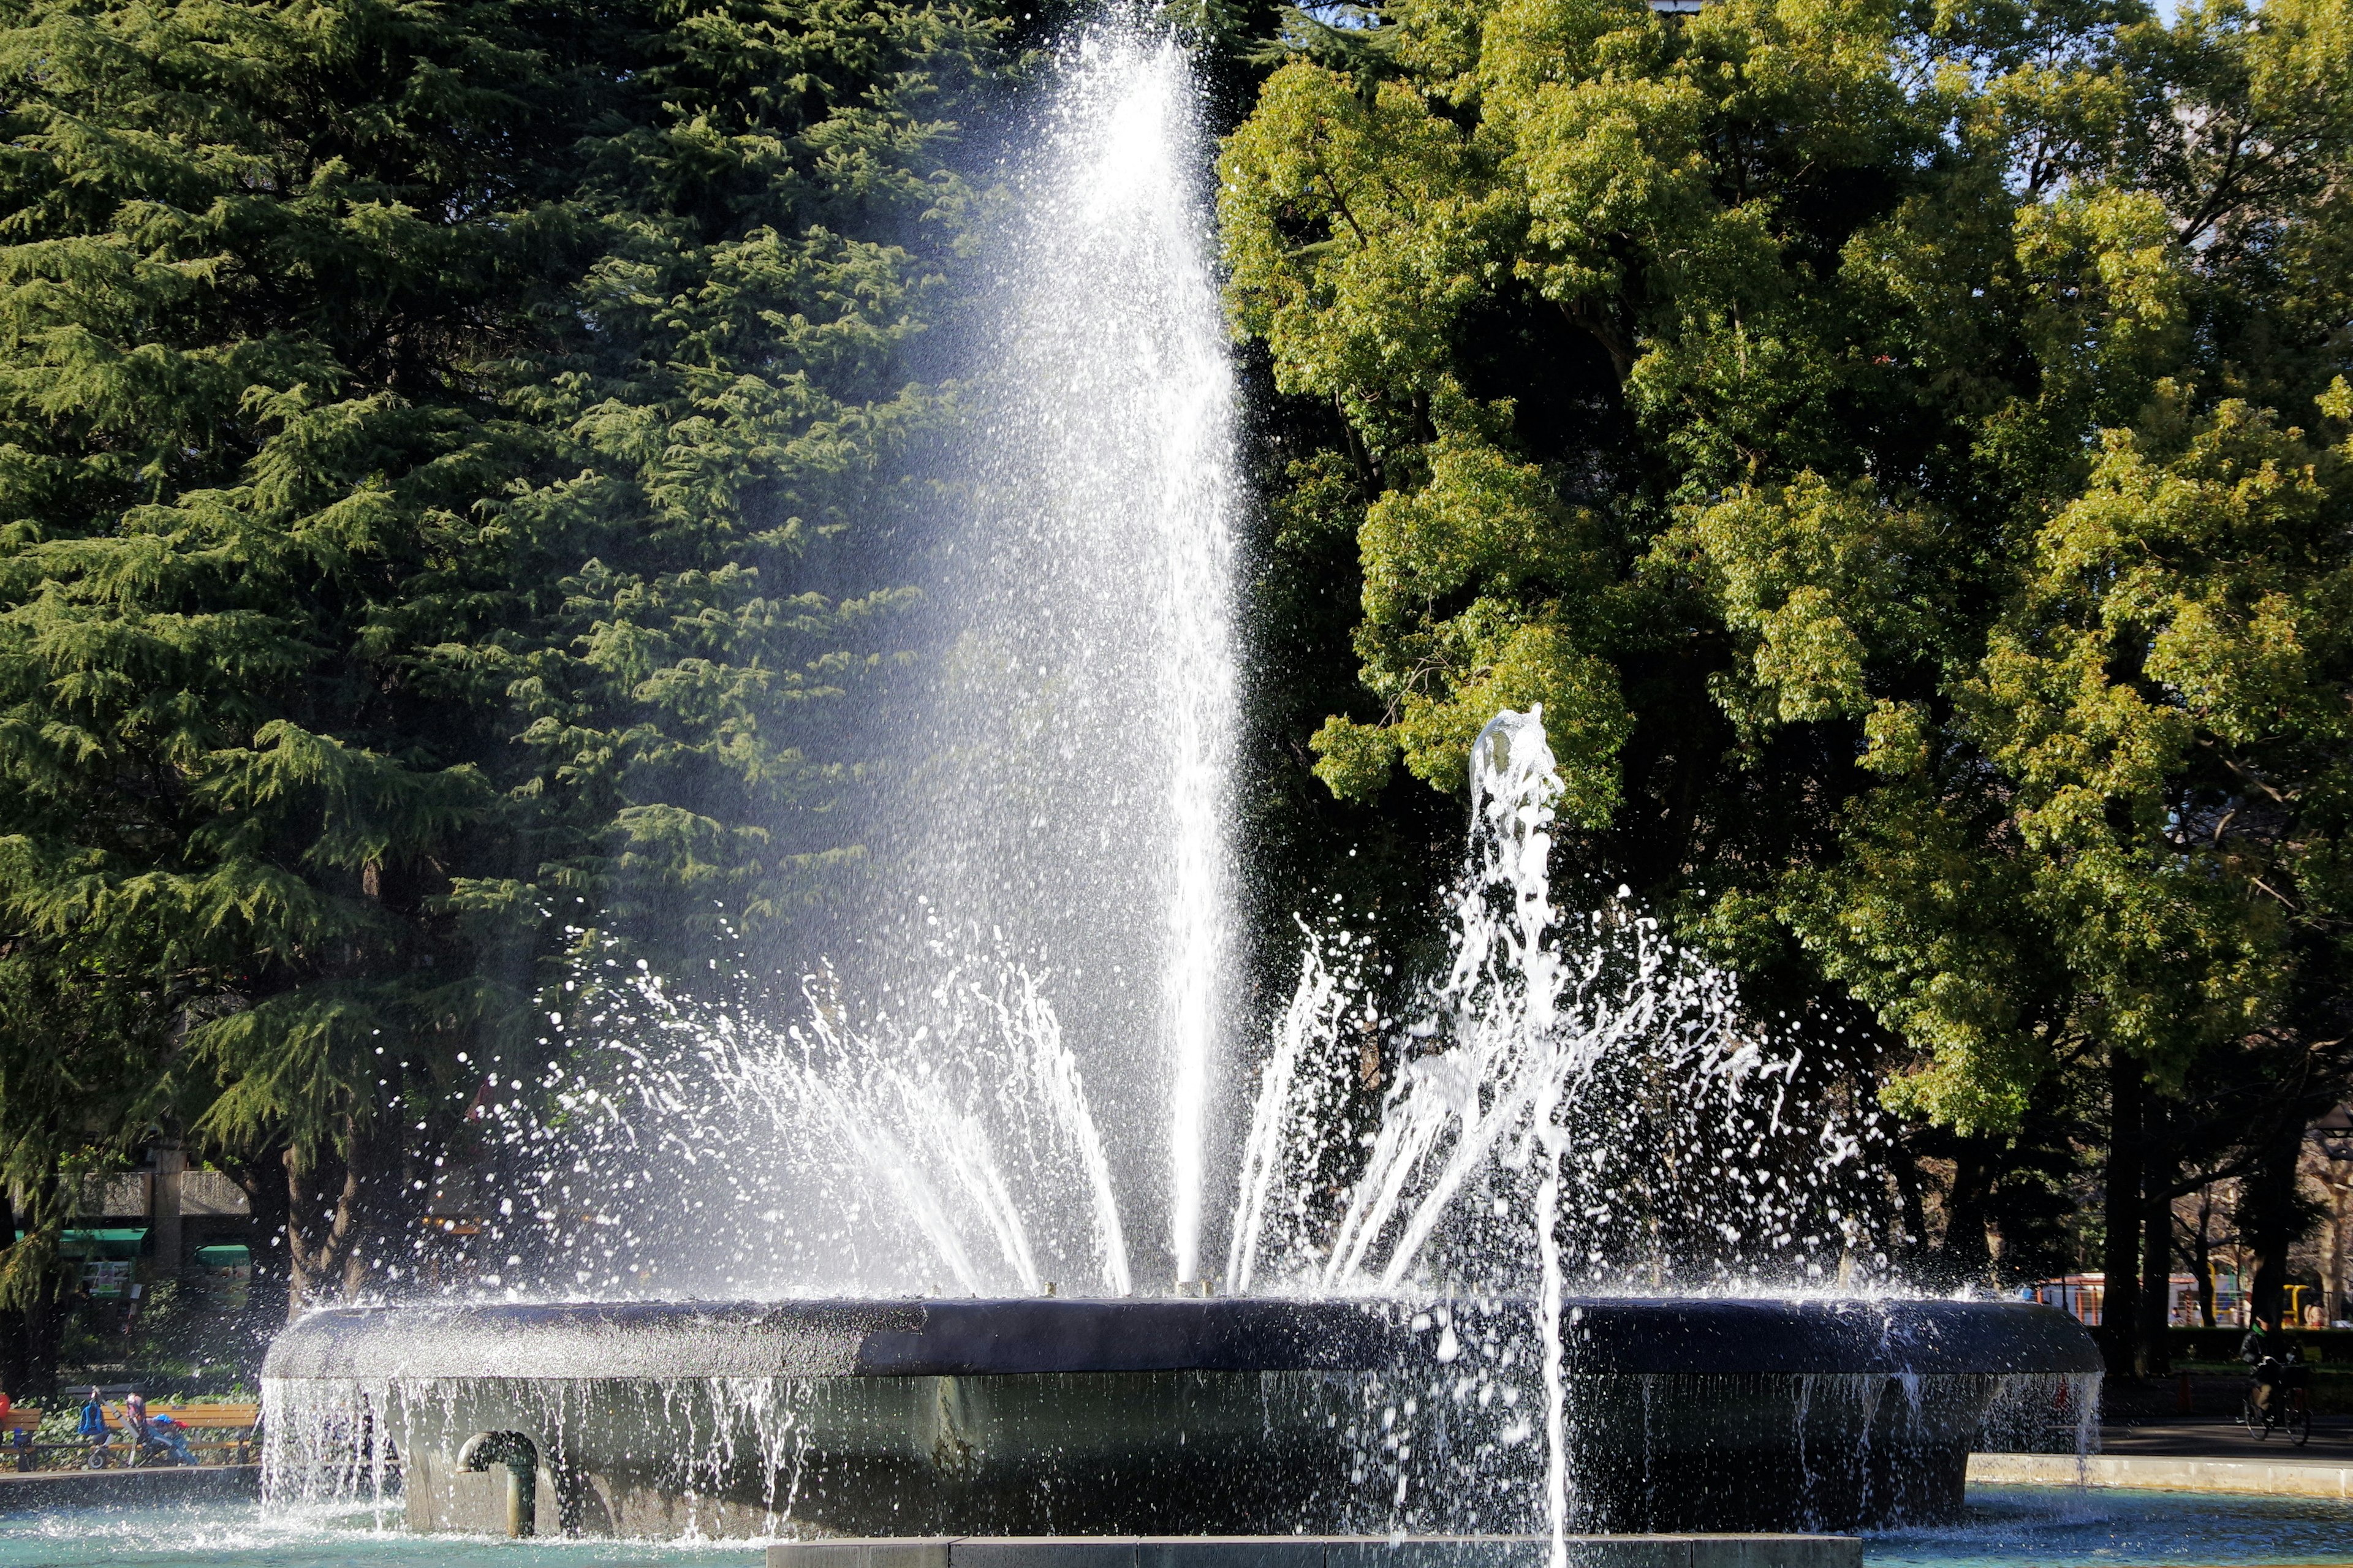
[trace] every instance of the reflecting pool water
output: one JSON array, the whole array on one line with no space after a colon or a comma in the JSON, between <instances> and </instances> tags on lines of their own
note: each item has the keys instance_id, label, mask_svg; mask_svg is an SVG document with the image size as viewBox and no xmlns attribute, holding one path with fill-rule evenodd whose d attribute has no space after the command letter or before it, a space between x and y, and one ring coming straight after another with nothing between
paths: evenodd
<instances>
[{"instance_id":1,"label":"reflecting pool water","mask_svg":"<svg viewBox=\"0 0 2353 1568\"><path fill-rule=\"evenodd\" d=\"M764 1559L759 1547L737 1541L717 1543L550 1540L532 1542L408 1534L373 1511L276 1510L218 1503L121 1510L78 1509L0 1516L0 1568L755 1568ZM1866 1542L1866 1568L2041 1568L2044 1565L2203 1565L2207 1568L2253 1568L2257 1565L2353 1563L2353 1502L2202 1494L2020 1488L1973 1492L1968 1521L1944 1530L1880 1533Z\"/></svg>"},{"instance_id":2,"label":"reflecting pool water","mask_svg":"<svg viewBox=\"0 0 2353 1568\"><path fill-rule=\"evenodd\" d=\"M1967 1521L1944 1529L1877 1534L1866 1543L1866 1568L1973 1568L1977 1565L2204 1565L2353 1563L2353 1502L2307 1499L2132 1490L2021 1487L2010 1489L1971 1489Z\"/></svg>"},{"instance_id":3,"label":"reflecting pool water","mask_svg":"<svg viewBox=\"0 0 2353 1568\"><path fill-rule=\"evenodd\" d=\"M712 1544L557 1539L519 1542L496 1538L414 1534L397 1528L397 1514L319 1509L289 1510L218 1502L136 1509L63 1509L0 1516L0 1568L79 1568L104 1563L110 1568L755 1568L765 1561L761 1548L738 1540Z\"/></svg>"}]
</instances>

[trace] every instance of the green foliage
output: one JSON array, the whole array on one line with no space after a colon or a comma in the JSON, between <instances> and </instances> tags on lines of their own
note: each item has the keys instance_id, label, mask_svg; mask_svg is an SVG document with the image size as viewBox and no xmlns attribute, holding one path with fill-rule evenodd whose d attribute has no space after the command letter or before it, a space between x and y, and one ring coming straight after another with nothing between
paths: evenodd
<instances>
[{"instance_id":1,"label":"green foliage","mask_svg":"<svg viewBox=\"0 0 2353 1568\"><path fill-rule=\"evenodd\" d=\"M2004 0L1906 9L1871 0L1720 0L1684 18L1629 0L1402 1L1381 11L1379 71L1293 50L1223 151L1220 199L1236 327L1264 345L1291 418L1324 449L1293 474L1355 473L1364 591L1355 640L1371 712L1351 707L1314 729L1319 776L1339 795L1371 802L1396 770L1457 790L1467 737L1498 707L1542 700L1585 835L1567 849L1592 874L1631 882L1763 987L1812 1007L1863 1004L1910 1068L1894 1102L1965 1131L2016 1129L2053 1067L2115 1048L2178 1087L2200 1055L2263 1032L2342 1040L2344 721L2345 448L2284 426L2315 405L2343 420L2353 14L2330 0L2215 1L2160 25L2132 0Z\"/></svg>"},{"instance_id":2,"label":"green foliage","mask_svg":"<svg viewBox=\"0 0 2353 1568\"><path fill-rule=\"evenodd\" d=\"M671 963L703 932L785 921L856 848L826 808L856 766L837 714L891 652L891 617L907 600L881 546L911 496L905 449L937 420L940 399L903 363L954 255L964 192L947 162L962 108L997 69L994 24L952 6L709 0L691 5L26 0L0 19L0 1110L9 1175L37 1192L63 1163L184 1122L221 1148L347 1166L347 1208L451 1131L486 1064L528 1046L537 992L569 952L613 940Z\"/></svg>"}]
</instances>

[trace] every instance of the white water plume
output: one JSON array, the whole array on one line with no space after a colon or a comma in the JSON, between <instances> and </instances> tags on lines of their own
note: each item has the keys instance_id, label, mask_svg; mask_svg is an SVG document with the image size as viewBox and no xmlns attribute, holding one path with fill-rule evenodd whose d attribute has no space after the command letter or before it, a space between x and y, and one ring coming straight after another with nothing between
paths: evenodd
<instances>
[{"instance_id":1,"label":"white water plume","mask_svg":"<svg viewBox=\"0 0 2353 1568\"><path fill-rule=\"evenodd\" d=\"M1335 1154L1350 1071L1351 1036L1377 1030L1381 1018L1363 983L1359 964L1366 940L1343 931L1323 941L1302 921L1305 937L1301 977L1292 998L1276 1021L1273 1049L1267 1062L1242 1152L1237 1208L1229 1236L1226 1279L1230 1291L1247 1295L1256 1282L1262 1251L1284 1259L1313 1249L1320 1223L1311 1200L1320 1173Z\"/></svg>"},{"instance_id":2,"label":"white water plume","mask_svg":"<svg viewBox=\"0 0 2353 1568\"><path fill-rule=\"evenodd\" d=\"M1055 1013L1032 975L1015 968L996 973L991 984L949 982L934 989L935 1022L907 1028L883 1017L853 1026L838 994L811 994L808 1017L786 1030L785 1042L749 1049L733 1041L716 1076L731 1103L753 1118L765 1117L797 1142L822 1129L851 1162L890 1186L963 1290L977 1295L995 1282L967 1250L967 1237L985 1234L1023 1293L1037 1294L1046 1283L1029 1237L1028 1214L998 1155L1000 1145L1024 1157L1026 1174L1058 1172L1092 1199L1093 1258L1101 1288L1115 1296L1133 1289L1125 1241L1102 1141Z\"/></svg>"},{"instance_id":3,"label":"white water plume","mask_svg":"<svg viewBox=\"0 0 2353 1568\"><path fill-rule=\"evenodd\" d=\"M719 1288L752 1294L869 1293L1039 1294L1052 1286L1082 1294L1129 1295L1134 1284L1105 1148L1060 1022L1038 978L1009 960L959 959L940 942L937 971L923 992L861 1011L827 973L805 984L799 1018L777 1029L754 1022L765 1008L717 1008L678 998L648 973L619 972L607 984L580 1032L596 1038L579 1072L549 1084L553 1116L499 1107L510 1142L545 1151L531 1164L531 1210L554 1224L554 1284L567 1293L659 1295ZM712 1216L686 1263L664 1214L681 1207Z\"/></svg>"},{"instance_id":4,"label":"white water plume","mask_svg":"<svg viewBox=\"0 0 2353 1568\"><path fill-rule=\"evenodd\" d=\"M1231 957L1228 781L1238 696L1232 628L1233 523L1240 495L1232 434L1232 374L1211 260L1196 89L1183 50L1144 28L1103 24L1067 48L1008 178L1015 216L987 244L970 324L969 446L955 484L970 509L945 539L929 595L944 649L886 876L890 897L913 889L1053 973L1054 997L1104 1129L1113 1184L1137 1240L1161 1250L1145 1289L1198 1276L1219 1062L1228 1032L1223 977ZM916 951L902 958L902 983L930 960Z\"/></svg>"},{"instance_id":5,"label":"white water plume","mask_svg":"<svg viewBox=\"0 0 2353 1568\"><path fill-rule=\"evenodd\" d=\"M671 1168L725 1233L689 1243L637 1216L602 1227L616 1242L567 1269L579 1289L633 1258L630 1289L991 1293L1153 1293L1200 1275L1230 949L1228 779L1237 700L1231 618L1236 471L1231 368L1214 277L1194 79L1181 48L1142 26L1100 24L1056 59L1005 177L1006 217L979 232L958 343L965 421L923 563L926 649L913 666L912 715L876 776L872 884L805 994L697 1001L596 975L613 1016L589 1027L598 1110L565 1110L556 1152L596 1129L596 1170L554 1159L534 1211L641 1215L646 1199L603 1171Z\"/></svg>"},{"instance_id":6,"label":"white water plume","mask_svg":"<svg viewBox=\"0 0 2353 1568\"><path fill-rule=\"evenodd\" d=\"M562 1026L586 1051L543 1086L555 1109L535 1120L501 1100L527 1156L528 1212L562 1235L537 1272L521 1246L490 1284L533 1277L565 1289L922 1292L1151 1291L1202 1274L1229 963L1228 778L1233 720L1231 387L1195 175L1204 152L1187 61L1166 39L1105 26L1066 53L1010 182L1014 216L992 240L972 321L969 454L934 562L938 677L905 774L883 791L880 888L899 897L801 996L690 1004L628 976L591 976L604 1010ZM1809 1286L1875 1268L1862 1144L1871 1121L1780 1027L1745 1012L1731 977L1678 948L1620 894L1563 910L1549 880L1556 780L1539 711L1499 714L1473 747L1472 835L1448 968L1396 1028L1361 975L1365 939L1312 939L1297 994L1279 1022L1236 1169L1226 1289L1368 1293ZM1388 1096L1364 1144L1354 1087L1385 1071ZM683 1239L653 1194L678 1194L711 1227ZM1165 1264L1133 1254L1165 1215Z\"/></svg>"},{"instance_id":7,"label":"white water plume","mask_svg":"<svg viewBox=\"0 0 2353 1568\"><path fill-rule=\"evenodd\" d=\"M1878 1130L1875 1110L1799 1087L1807 1056L1744 1010L1734 978L1678 948L1620 897L1579 915L1556 907L1550 876L1558 776L1538 708L1501 713L1480 733L1470 757L1472 823L1466 869L1455 900L1451 965L1403 1032L1395 1081L1343 1202L1318 1209L1325 1168L1347 1131L1337 1117L1347 1035L1380 1027L1361 973L1362 939L1309 940L1297 991L1276 1026L1246 1145L1229 1259L1234 1280L1321 1292L1535 1298L1546 1447L1535 1512L1551 1522L1556 1568L1572 1512L1567 1369L1562 1334L1570 1280L1615 1290L1750 1283L1824 1285L1828 1253L1844 1286L1871 1239L1862 1215L1877 1173L1862 1154Z\"/></svg>"},{"instance_id":8,"label":"white water plume","mask_svg":"<svg viewBox=\"0 0 2353 1568\"><path fill-rule=\"evenodd\" d=\"M1219 974L1229 955L1225 780L1236 698L1230 623L1231 531L1236 487L1230 426L1231 376L1197 174L1202 149L1190 65L1175 41L1107 28L1084 37L1071 62L1029 204L1035 224L1010 279L1009 366L1035 445L1023 479L1058 499L1050 513L1069 590L1093 600L1082 609L1090 665L1119 661L1118 682L1141 688L1102 715L1108 733L1079 737L1095 758L1112 742L1164 793L1123 829L1157 826L1145 882L1158 908L1160 992L1155 1079L1166 1085L1169 1245L1176 1279L1198 1277L1211 1078L1219 1043Z\"/></svg>"},{"instance_id":9,"label":"white water plume","mask_svg":"<svg viewBox=\"0 0 2353 1568\"><path fill-rule=\"evenodd\" d=\"M1581 912L1555 905L1550 868L1556 774L1538 710L1498 714L1472 751L1472 830L1463 879L1455 897L1451 964L1396 1037L1397 1073L1364 1154L1336 1206L1318 1192L1340 1131L1333 1119L1341 1030L1381 1027L1358 968L1360 939L1310 940L1298 990L1276 1026L1253 1116L1229 1256L1234 1277L1323 1292L1536 1289L1552 1272L1544 1255L1557 1240L1575 1250L1554 1262L1588 1289L1815 1288L1885 1266L1865 1215L1877 1174L1865 1145L1881 1135L1877 1110L1843 1082L1816 1083L1802 1043L1744 1006L1734 976L1680 948L1620 895Z\"/></svg>"}]
</instances>

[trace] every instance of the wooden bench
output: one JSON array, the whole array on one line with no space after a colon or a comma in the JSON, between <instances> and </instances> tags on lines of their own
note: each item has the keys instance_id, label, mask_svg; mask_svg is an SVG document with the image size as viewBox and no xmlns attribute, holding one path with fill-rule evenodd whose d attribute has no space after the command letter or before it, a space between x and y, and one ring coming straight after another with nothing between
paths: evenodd
<instances>
[{"instance_id":1,"label":"wooden bench","mask_svg":"<svg viewBox=\"0 0 2353 1568\"><path fill-rule=\"evenodd\" d=\"M37 1452L33 1439L46 1414L40 1409L15 1405L5 1417L0 1417L0 1469L30 1470L37 1462Z\"/></svg>"},{"instance_id":2,"label":"wooden bench","mask_svg":"<svg viewBox=\"0 0 2353 1568\"><path fill-rule=\"evenodd\" d=\"M42 1410L17 1405L12 1407L5 1417L0 1417L0 1469L29 1471L37 1464L37 1452L34 1439L44 1415Z\"/></svg>"},{"instance_id":3,"label":"wooden bench","mask_svg":"<svg viewBox=\"0 0 2353 1568\"><path fill-rule=\"evenodd\" d=\"M168 1415L183 1426L198 1430L249 1430L259 1424L260 1407L254 1404L198 1403L183 1405L150 1405L149 1416Z\"/></svg>"},{"instance_id":4,"label":"wooden bench","mask_svg":"<svg viewBox=\"0 0 2353 1568\"><path fill-rule=\"evenodd\" d=\"M181 1405L158 1405L149 1406L149 1416L167 1415L192 1430L250 1430L259 1424L260 1407L255 1404L198 1403ZM46 1413L25 1406L15 1406L0 1421L0 1432L37 1429ZM111 1426L120 1428L122 1423L121 1405L102 1406Z\"/></svg>"},{"instance_id":5,"label":"wooden bench","mask_svg":"<svg viewBox=\"0 0 2353 1568\"><path fill-rule=\"evenodd\" d=\"M260 1419L260 1407L254 1404L202 1403L179 1405L150 1405L149 1419L166 1415L187 1430L189 1449L225 1463L250 1462L253 1433ZM46 1413L37 1409L15 1407L0 1422L0 1468L11 1459L27 1457L16 1435L23 1432L27 1438L38 1429ZM111 1435L128 1436L128 1426L120 1405L100 1405ZM42 1448L78 1453L86 1450L87 1442L78 1437L70 1443L42 1445Z\"/></svg>"},{"instance_id":6,"label":"wooden bench","mask_svg":"<svg viewBox=\"0 0 2353 1568\"><path fill-rule=\"evenodd\" d=\"M203 1403L182 1405L150 1405L149 1419L166 1415L190 1431L189 1448L202 1454L227 1453L221 1462L245 1463L251 1459L252 1432L260 1420L260 1406L253 1404ZM235 1434L200 1441L195 1435L201 1433Z\"/></svg>"}]
</instances>

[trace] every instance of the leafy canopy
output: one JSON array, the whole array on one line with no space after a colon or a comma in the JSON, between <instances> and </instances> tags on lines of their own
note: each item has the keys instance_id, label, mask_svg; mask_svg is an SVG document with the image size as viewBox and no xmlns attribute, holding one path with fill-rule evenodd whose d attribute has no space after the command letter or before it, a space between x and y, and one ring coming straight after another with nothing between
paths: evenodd
<instances>
[{"instance_id":1,"label":"leafy canopy","mask_svg":"<svg viewBox=\"0 0 2353 1568\"><path fill-rule=\"evenodd\" d=\"M1289 500L1356 536L1361 694L1314 732L1317 773L1338 796L1372 801L1396 770L1457 790L1469 738L1498 707L1542 700L1589 870L1628 881L1766 986L1806 1005L1861 1005L1915 1065L1892 1098L1963 1130L2014 1126L2052 1064L2101 1049L2126 1052L2174 1084L2201 1051L2267 1028L2342 1038L2345 593L2348 173L2353 173L2353 15L2337 0L2211 1L2161 25L2133 0L1721 0L1675 17L1634 0L1398 0L1347 47L1302 33L1225 147L1219 193L1235 324L1261 343L1309 454L1290 460Z\"/></svg>"}]
</instances>

